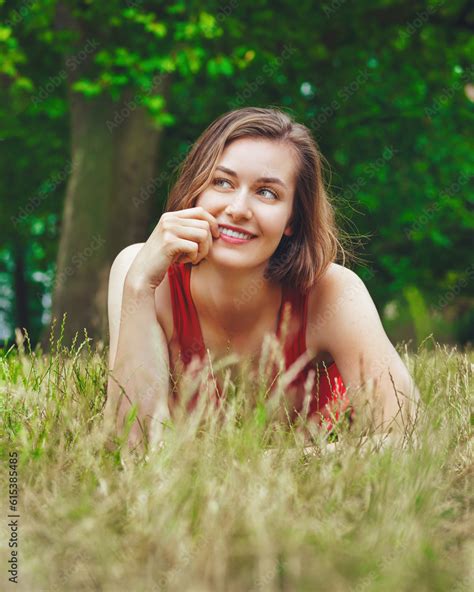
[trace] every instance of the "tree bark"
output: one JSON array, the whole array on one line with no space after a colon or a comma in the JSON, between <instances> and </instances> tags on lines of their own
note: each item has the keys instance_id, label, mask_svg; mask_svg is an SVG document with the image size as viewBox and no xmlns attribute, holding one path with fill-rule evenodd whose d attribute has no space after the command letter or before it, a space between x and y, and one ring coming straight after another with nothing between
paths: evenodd
<instances>
[{"instance_id":1,"label":"tree bark","mask_svg":"<svg viewBox=\"0 0 474 592\"><path fill-rule=\"evenodd\" d=\"M67 313L64 328L63 344L69 347L77 331L77 344L85 339L84 327L91 338L108 342L107 306L108 273L115 256L127 245L146 240L145 232L150 213L153 182L158 149L162 131L155 127L145 107L140 106L139 98L127 90L118 103L107 96L91 99L70 90L71 149L70 174L67 185L60 235L55 283L53 288L51 322L56 318L57 327L61 326L63 314ZM47 326L42 333L41 344L43 351L48 351L51 326ZM166 77L162 77L156 90L166 97L170 79Z\"/></svg>"},{"instance_id":2,"label":"tree bark","mask_svg":"<svg viewBox=\"0 0 474 592\"><path fill-rule=\"evenodd\" d=\"M14 270L14 286L13 286L15 297L15 316L14 327L18 327L22 330L29 327L30 317L29 319L28 298L28 288L26 278L26 271L24 247L19 243L15 241L14 254L15 265Z\"/></svg>"}]
</instances>

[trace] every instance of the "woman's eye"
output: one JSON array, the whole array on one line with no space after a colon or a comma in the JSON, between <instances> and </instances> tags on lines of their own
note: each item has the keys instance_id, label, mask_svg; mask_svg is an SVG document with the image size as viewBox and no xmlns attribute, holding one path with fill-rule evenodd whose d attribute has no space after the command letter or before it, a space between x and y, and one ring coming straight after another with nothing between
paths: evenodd
<instances>
[{"instance_id":1,"label":"woman's eye","mask_svg":"<svg viewBox=\"0 0 474 592\"><path fill-rule=\"evenodd\" d=\"M265 191L269 193L273 196L274 199L278 199L278 197L276 193L268 189L265 188L260 191Z\"/></svg>"},{"instance_id":2,"label":"woman's eye","mask_svg":"<svg viewBox=\"0 0 474 592\"><path fill-rule=\"evenodd\" d=\"M220 184L221 182L226 183L231 184L227 179L223 178L215 178L213 181L213 185L221 187L223 187L224 186ZM276 200L278 199L278 195L274 192L272 190L265 188L263 188L259 191L264 191L269 193L272 197L272 198Z\"/></svg>"},{"instance_id":3,"label":"woman's eye","mask_svg":"<svg viewBox=\"0 0 474 592\"><path fill-rule=\"evenodd\" d=\"M223 185L219 185L219 182L230 183L229 181L223 178L215 178L213 182L214 185L222 186Z\"/></svg>"}]
</instances>

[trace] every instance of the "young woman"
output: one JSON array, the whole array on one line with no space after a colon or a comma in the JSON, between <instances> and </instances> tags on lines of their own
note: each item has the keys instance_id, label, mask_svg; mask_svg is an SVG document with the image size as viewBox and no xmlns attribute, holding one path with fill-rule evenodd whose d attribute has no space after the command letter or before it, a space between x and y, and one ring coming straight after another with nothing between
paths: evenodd
<instances>
[{"instance_id":1,"label":"young woman","mask_svg":"<svg viewBox=\"0 0 474 592\"><path fill-rule=\"evenodd\" d=\"M278 109L242 108L226 113L211 124L198 139L182 165L178 179L171 192L164 213L146 243L133 244L119 253L111 268L109 284L110 364L112 371L108 389L108 409L116 402L123 386L129 398L120 408L122 419L131 402L137 401L142 426L147 434L152 419L157 432L160 421L170 416L175 396L169 389L169 370L182 369L194 359L219 358L232 351L256 369L266 334L281 336L282 321L288 313L288 327L282 343L287 369L297 360L309 361L290 385L288 396L295 414L302 410L305 380L312 369L315 380L308 415L327 420L334 401L342 411L349 406L348 394L370 383L374 384L374 414L383 429L400 414L401 405L418 393L404 364L386 335L372 299L361 279L353 271L335 262L339 254L346 255L338 239L333 210L322 180L321 154L308 129ZM141 429L135 424L130 437L132 444L141 441Z\"/></svg>"}]
</instances>

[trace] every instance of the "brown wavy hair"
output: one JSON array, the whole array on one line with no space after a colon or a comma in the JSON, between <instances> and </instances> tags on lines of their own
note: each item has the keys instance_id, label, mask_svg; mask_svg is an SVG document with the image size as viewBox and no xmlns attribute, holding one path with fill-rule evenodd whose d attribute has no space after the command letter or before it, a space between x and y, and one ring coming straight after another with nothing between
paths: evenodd
<instances>
[{"instance_id":1,"label":"brown wavy hair","mask_svg":"<svg viewBox=\"0 0 474 592\"><path fill-rule=\"evenodd\" d=\"M294 121L290 115L278 108L245 107L225 113L208 126L195 143L177 170L178 178L171 190L165 208L165 212L174 211L194 207L197 199L210 183L219 160L225 148L235 140L245 137L263 138L288 144L297 156L298 169L292 216L293 234L289 236L283 235L278 247L270 258L264 274L265 279L285 283L305 292L318 280L332 262L341 254L344 266L347 253L341 243L335 220L335 211L323 182L322 156L316 142L307 127Z\"/></svg>"}]
</instances>

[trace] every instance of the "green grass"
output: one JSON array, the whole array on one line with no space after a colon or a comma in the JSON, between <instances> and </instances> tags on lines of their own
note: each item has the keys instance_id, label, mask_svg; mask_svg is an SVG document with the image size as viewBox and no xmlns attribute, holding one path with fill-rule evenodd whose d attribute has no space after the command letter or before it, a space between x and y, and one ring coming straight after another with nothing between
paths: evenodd
<instances>
[{"instance_id":1,"label":"green grass","mask_svg":"<svg viewBox=\"0 0 474 592\"><path fill-rule=\"evenodd\" d=\"M360 439L360 426L341 424L333 441L328 443L327 433L304 423L291 428L281 419L275 419L258 397L255 405L249 405L248 385L236 388L219 418L206 408L168 425L163 446L151 448L145 456L129 453L126 447L108 451L102 415L107 381L106 351L101 345L93 350L86 338L79 347L63 348L59 339L48 356L23 346L0 351L0 379L2 483L8 483L8 454L18 451L19 513L19 591L77 591L246 591L449 591L466 592L473 589L472 486L472 393L473 355L435 344L434 351L400 352L421 391L422 401L413 431L401 440L381 444L377 438ZM7 579L7 490L2 486L2 589L14 589Z\"/></svg>"}]
</instances>

